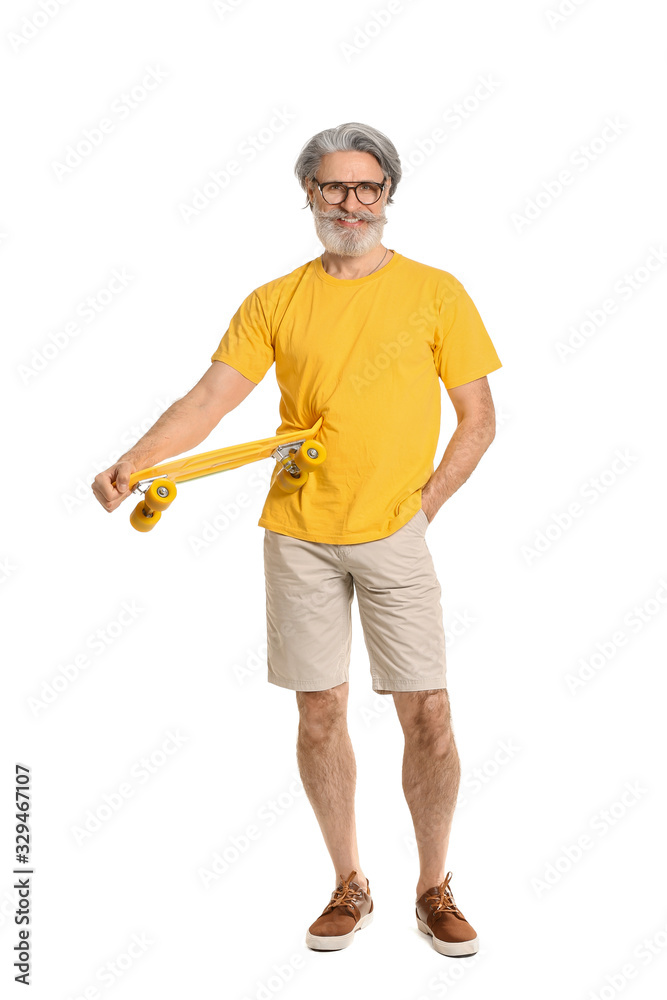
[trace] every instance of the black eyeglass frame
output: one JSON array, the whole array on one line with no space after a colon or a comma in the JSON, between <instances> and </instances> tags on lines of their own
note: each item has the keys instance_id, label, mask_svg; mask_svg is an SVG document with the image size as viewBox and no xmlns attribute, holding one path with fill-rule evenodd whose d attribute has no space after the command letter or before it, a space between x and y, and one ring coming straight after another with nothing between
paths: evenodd
<instances>
[{"instance_id":1,"label":"black eyeglass frame","mask_svg":"<svg viewBox=\"0 0 667 1000\"><path fill-rule=\"evenodd\" d=\"M381 183L376 181L368 180L361 181L354 185L348 185L339 181L334 181L324 182L324 185L319 182L315 176L313 180L316 184L324 201L328 204L333 205L344 203L347 199L350 190L354 190L356 199L359 203L367 206L377 203L381 198L386 184L387 178L385 175ZM372 184L380 187L380 193L374 202L366 203L362 202L357 195L357 188L365 184ZM335 184L339 185L345 189L345 196L340 202L334 203L329 202L324 195L322 188L328 184Z\"/></svg>"}]
</instances>

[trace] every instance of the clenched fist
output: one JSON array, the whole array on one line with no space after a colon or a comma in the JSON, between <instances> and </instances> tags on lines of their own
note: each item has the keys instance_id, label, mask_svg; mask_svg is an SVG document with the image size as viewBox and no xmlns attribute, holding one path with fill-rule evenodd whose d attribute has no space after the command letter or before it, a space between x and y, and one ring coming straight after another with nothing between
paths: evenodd
<instances>
[{"instance_id":1,"label":"clenched fist","mask_svg":"<svg viewBox=\"0 0 667 1000\"><path fill-rule=\"evenodd\" d=\"M98 474L91 485L92 491L97 499L108 512L114 511L131 492L128 487L130 474L134 471L134 464L128 461L119 461L108 469Z\"/></svg>"}]
</instances>

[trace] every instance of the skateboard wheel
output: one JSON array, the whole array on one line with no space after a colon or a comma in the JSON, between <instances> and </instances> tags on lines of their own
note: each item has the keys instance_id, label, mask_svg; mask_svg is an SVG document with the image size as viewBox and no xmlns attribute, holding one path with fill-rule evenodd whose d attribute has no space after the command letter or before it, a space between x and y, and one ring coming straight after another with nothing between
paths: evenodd
<instances>
[{"instance_id":1,"label":"skateboard wheel","mask_svg":"<svg viewBox=\"0 0 667 1000\"><path fill-rule=\"evenodd\" d=\"M161 516L160 510L152 510L148 508L142 499L137 505L130 516L130 524L137 530L141 532L148 532L156 525Z\"/></svg>"},{"instance_id":2,"label":"skateboard wheel","mask_svg":"<svg viewBox=\"0 0 667 1000\"><path fill-rule=\"evenodd\" d=\"M166 478L160 478L152 482L146 492L144 503L152 510L158 512L164 511L168 508L175 498L177 493L176 486L172 481Z\"/></svg>"},{"instance_id":3,"label":"skateboard wheel","mask_svg":"<svg viewBox=\"0 0 667 1000\"><path fill-rule=\"evenodd\" d=\"M312 439L303 442L299 449L295 459L297 464L302 471L312 471L318 467L326 458L326 450L322 444Z\"/></svg>"},{"instance_id":4,"label":"skateboard wheel","mask_svg":"<svg viewBox=\"0 0 667 1000\"><path fill-rule=\"evenodd\" d=\"M303 470L298 478L293 477L286 469L282 468L277 474L276 479L278 485L285 493L292 493L296 492L304 486L308 479L309 473Z\"/></svg>"}]
</instances>

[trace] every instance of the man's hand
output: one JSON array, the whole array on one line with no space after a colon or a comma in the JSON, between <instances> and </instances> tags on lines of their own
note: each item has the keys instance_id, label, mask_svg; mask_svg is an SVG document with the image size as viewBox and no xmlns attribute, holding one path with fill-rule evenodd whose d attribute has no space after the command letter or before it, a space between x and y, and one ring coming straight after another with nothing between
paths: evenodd
<instances>
[{"instance_id":1,"label":"man's hand","mask_svg":"<svg viewBox=\"0 0 667 1000\"><path fill-rule=\"evenodd\" d=\"M108 469L98 474L91 486L94 495L108 512L115 510L123 500L129 496L131 492L128 487L130 474L135 471L133 463L127 461L119 461Z\"/></svg>"}]
</instances>

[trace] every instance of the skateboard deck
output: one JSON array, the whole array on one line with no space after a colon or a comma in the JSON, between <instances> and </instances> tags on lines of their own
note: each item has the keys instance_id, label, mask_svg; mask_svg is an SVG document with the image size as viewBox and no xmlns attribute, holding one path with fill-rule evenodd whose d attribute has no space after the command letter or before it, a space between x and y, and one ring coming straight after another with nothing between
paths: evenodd
<instances>
[{"instance_id":1,"label":"skateboard deck","mask_svg":"<svg viewBox=\"0 0 667 1000\"><path fill-rule=\"evenodd\" d=\"M272 478L284 492L295 492L304 486L309 476L327 458L324 446L313 438L323 423L321 416L311 428L287 432L271 437L171 460L152 467L132 472L129 482L130 491L145 494L130 516L130 522L137 531L146 532L152 529L176 497L176 484L238 467L264 458L273 457L277 464Z\"/></svg>"}]
</instances>

